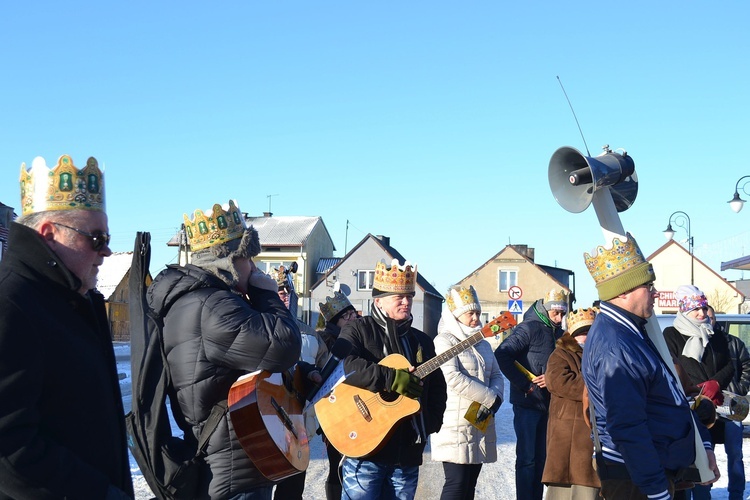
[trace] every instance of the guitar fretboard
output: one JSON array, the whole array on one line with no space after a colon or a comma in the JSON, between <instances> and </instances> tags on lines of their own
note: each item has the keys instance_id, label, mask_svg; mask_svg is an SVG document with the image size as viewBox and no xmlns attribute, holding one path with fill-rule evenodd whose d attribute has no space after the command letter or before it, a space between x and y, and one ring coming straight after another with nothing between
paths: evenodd
<instances>
[{"instance_id":1,"label":"guitar fretboard","mask_svg":"<svg viewBox=\"0 0 750 500\"><path fill-rule=\"evenodd\" d=\"M483 329L480 329L474 334L455 345L449 349L422 364L416 368L414 374L421 379L440 367L444 363L456 356L470 347L484 339Z\"/></svg>"}]
</instances>

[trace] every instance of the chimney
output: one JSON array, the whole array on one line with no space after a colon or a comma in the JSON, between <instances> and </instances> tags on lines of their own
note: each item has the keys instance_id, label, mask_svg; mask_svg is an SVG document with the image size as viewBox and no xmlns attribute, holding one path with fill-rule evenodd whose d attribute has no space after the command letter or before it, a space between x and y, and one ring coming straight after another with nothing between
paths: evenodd
<instances>
[{"instance_id":1,"label":"chimney","mask_svg":"<svg viewBox=\"0 0 750 500\"><path fill-rule=\"evenodd\" d=\"M266 217L272 217L273 213L271 212L263 212L263 216Z\"/></svg>"},{"instance_id":2,"label":"chimney","mask_svg":"<svg viewBox=\"0 0 750 500\"><path fill-rule=\"evenodd\" d=\"M534 262L534 258L535 250L534 248L529 248L528 245L522 244L515 244L511 245L517 252Z\"/></svg>"},{"instance_id":3,"label":"chimney","mask_svg":"<svg viewBox=\"0 0 750 500\"><path fill-rule=\"evenodd\" d=\"M390 246L390 238L386 236L382 235L376 235L376 238L380 240L385 246Z\"/></svg>"}]
</instances>

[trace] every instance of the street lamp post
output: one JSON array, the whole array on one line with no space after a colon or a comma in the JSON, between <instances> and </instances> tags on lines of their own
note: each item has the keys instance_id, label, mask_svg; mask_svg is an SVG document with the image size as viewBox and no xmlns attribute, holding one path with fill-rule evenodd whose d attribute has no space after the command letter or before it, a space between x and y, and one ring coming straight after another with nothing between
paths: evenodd
<instances>
[{"instance_id":1,"label":"street lamp post","mask_svg":"<svg viewBox=\"0 0 750 500\"><path fill-rule=\"evenodd\" d=\"M741 199L739 193L739 183L744 179L750 178L750 175L746 175L737 180L734 194L733 199L728 201L730 207L735 213L739 213L741 211L746 200ZM746 189L746 185L750 182L749 180L742 185L742 189L745 194L750 194Z\"/></svg>"},{"instance_id":2,"label":"street lamp post","mask_svg":"<svg viewBox=\"0 0 750 500\"><path fill-rule=\"evenodd\" d=\"M693 237L691 236L690 219L686 213L682 211L676 211L670 215L667 228L664 232L665 237L670 241L673 237L675 233L672 227L673 218L674 216L674 222L676 226L686 229L688 237L689 250L691 263L691 285L694 285L694 270Z\"/></svg>"}]
</instances>

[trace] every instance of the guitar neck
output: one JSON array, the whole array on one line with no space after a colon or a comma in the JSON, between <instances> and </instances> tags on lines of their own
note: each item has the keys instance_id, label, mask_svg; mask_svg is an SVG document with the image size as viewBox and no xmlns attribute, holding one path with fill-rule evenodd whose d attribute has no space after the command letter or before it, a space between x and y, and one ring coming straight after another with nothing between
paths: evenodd
<instances>
[{"instance_id":1,"label":"guitar neck","mask_svg":"<svg viewBox=\"0 0 750 500\"><path fill-rule=\"evenodd\" d=\"M485 338L485 336L482 329L479 329L476 333L467 338L440 354L424 363L416 368L414 374L421 379L425 377L437 369L443 364L456 356L470 347L476 344Z\"/></svg>"}]
</instances>

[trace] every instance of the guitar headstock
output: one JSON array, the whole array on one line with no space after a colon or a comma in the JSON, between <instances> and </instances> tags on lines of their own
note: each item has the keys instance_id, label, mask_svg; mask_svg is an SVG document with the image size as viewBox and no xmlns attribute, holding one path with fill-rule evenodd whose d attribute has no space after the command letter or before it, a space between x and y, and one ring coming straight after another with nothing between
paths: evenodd
<instances>
[{"instance_id":1,"label":"guitar headstock","mask_svg":"<svg viewBox=\"0 0 750 500\"><path fill-rule=\"evenodd\" d=\"M482 329L482 333L485 338L494 337L515 326L517 322L514 315L507 311L506 311L486 324Z\"/></svg>"}]
</instances>

